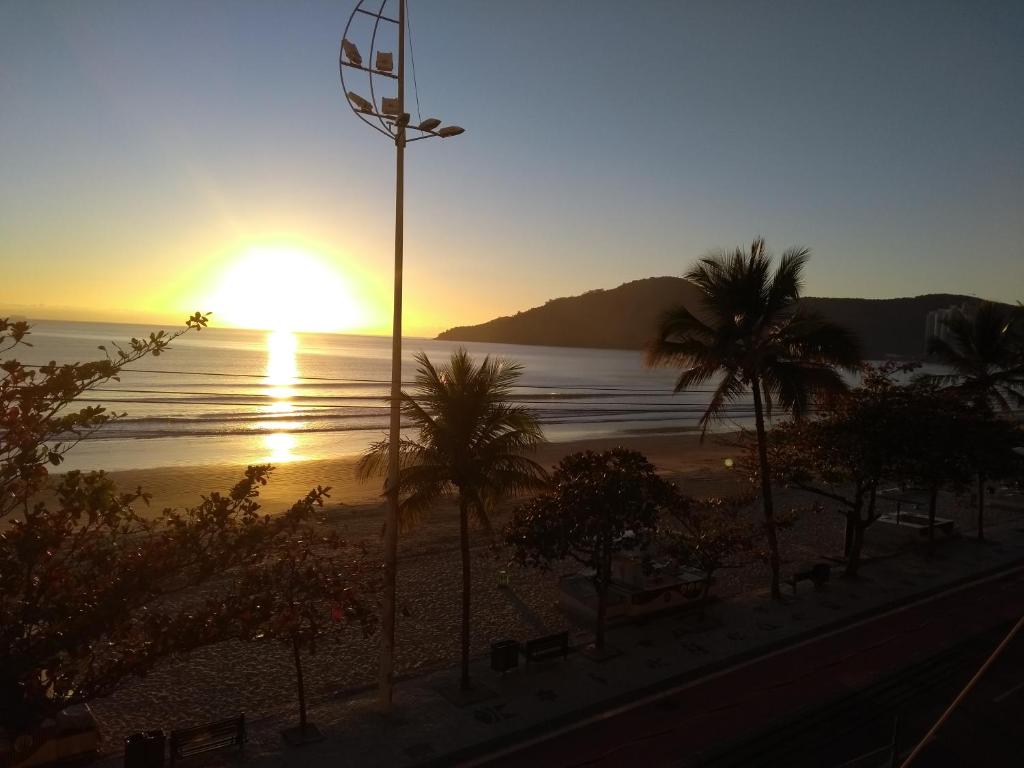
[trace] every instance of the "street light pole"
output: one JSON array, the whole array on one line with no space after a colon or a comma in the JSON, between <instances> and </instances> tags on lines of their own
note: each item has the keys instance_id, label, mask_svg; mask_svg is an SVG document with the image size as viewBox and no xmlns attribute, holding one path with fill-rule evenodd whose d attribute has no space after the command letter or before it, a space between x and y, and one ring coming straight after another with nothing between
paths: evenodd
<instances>
[{"instance_id":1,"label":"street light pole","mask_svg":"<svg viewBox=\"0 0 1024 768\"><path fill-rule=\"evenodd\" d=\"M379 677L379 702L385 710L390 709L393 699L399 497L401 428L402 318L404 217L404 152L407 143L435 137L448 138L464 133L463 128L452 125L441 127L438 118L428 118L415 125L410 124L411 116L405 110L405 48L407 23L407 0L394 0L398 6L397 18L385 14L390 0L358 0L343 33L339 61L339 70L343 89L354 113L370 127L393 140L396 148L396 185L392 370L389 404L390 408L388 469L385 490L387 501L383 541L384 553L384 588L381 622L381 643ZM358 47L348 36L356 17L371 19L372 28L369 38L369 59L364 63ZM391 54L378 49L378 34L382 26L397 25L398 73L392 73L393 63ZM345 74L353 69L367 75L370 98L366 98L347 88ZM379 107L374 77L397 81L397 99L381 97ZM406 138L409 129L418 132L414 138ZM374 5L375 11L363 6Z\"/></svg>"},{"instance_id":2,"label":"street light pole","mask_svg":"<svg viewBox=\"0 0 1024 768\"><path fill-rule=\"evenodd\" d=\"M379 670L379 703L384 708L390 708L393 698L397 563L401 408L403 265L404 231L404 156L406 133L405 126L399 126L395 136L396 156L396 193L392 351L392 373L390 399L389 451L387 488L387 510L384 533L384 593L381 622L381 648ZM399 0L399 14L397 92L399 114L404 113L404 82L405 0Z\"/></svg>"}]
</instances>

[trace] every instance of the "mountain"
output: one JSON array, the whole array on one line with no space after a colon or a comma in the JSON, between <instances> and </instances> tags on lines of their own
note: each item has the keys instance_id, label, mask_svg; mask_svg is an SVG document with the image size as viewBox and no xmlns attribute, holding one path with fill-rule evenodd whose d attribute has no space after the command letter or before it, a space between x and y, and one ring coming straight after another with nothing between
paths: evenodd
<instances>
[{"instance_id":1,"label":"mountain","mask_svg":"<svg viewBox=\"0 0 1024 768\"><path fill-rule=\"evenodd\" d=\"M628 349L642 349L649 340L659 317L663 312L681 303L692 310L698 310L698 292L695 286L683 278L665 276L632 281L608 290L592 290L581 295L553 299L541 306L476 325L451 328L438 335L441 340L509 343L514 344ZM802 300L802 305L848 327L860 336L868 359L887 356L914 357L923 354L925 342L925 318L929 311L979 301L972 297L949 294L930 294L916 297L889 299L832 298L809 297Z\"/></svg>"}]
</instances>

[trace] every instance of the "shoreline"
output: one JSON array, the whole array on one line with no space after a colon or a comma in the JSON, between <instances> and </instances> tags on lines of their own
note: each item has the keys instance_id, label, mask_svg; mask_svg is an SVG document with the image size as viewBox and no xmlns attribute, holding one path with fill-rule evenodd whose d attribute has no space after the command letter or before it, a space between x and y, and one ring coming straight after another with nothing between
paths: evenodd
<instances>
[{"instance_id":1,"label":"shoreline","mask_svg":"<svg viewBox=\"0 0 1024 768\"><path fill-rule=\"evenodd\" d=\"M703 494L722 493L721 487L731 485L741 479L736 471L725 469L724 460L735 455L736 432L710 434L701 442L699 432L685 431L674 434L635 434L544 443L535 455L535 459L548 469L567 454L584 450L602 451L619 446L643 452L660 472L676 480L692 479ZM270 483L261 490L260 499L266 512L275 513L282 511L317 484L331 487L329 506L377 507L382 503L380 493L382 479L359 480L354 473L359 454L345 454L331 459L314 459L276 464ZM140 487L153 495L149 508L155 511L168 507L178 508L197 504L202 495L215 491L225 492L242 477L246 464L196 464L110 471L106 473L122 488Z\"/></svg>"}]
</instances>

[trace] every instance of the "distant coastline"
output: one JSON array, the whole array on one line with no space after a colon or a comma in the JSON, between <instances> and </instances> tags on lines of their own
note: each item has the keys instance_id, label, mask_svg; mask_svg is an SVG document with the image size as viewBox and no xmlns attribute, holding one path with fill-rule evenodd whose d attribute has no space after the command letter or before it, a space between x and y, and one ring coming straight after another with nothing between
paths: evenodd
<instances>
[{"instance_id":1,"label":"distant coastline","mask_svg":"<svg viewBox=\"0 0 1024 768\"><path fill-rule=\"evenodd\" d=\"M695 287L685 279L676 277L653 277L626 283L609 290L593 290L576 296L555 298L540 306L475 325L454 327L439 334L437 340L587 348L637 350L645 347L660 315L672 307L682 305L699 313L699 301ZM954 294L929 294L913 297L882 299L809 297L801 300L801 306L852 329L862 340L865 356L870 359L920 360L924 358L926 318L929 312L979 302L977 297Z\"/></svg>"}]
</instances>

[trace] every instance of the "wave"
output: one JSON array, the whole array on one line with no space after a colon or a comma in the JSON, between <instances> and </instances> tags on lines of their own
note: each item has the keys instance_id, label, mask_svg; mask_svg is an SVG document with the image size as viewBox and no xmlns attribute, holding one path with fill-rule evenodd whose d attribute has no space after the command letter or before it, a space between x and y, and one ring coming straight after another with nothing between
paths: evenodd
<instances>
[{"instance_id":1,"label":"wave","mask_svg":"<svg viewBox=\"0 0 1024 768\"><path fill-rule=\"evenodd\" d=\"M387 425L387 410L381 407L374 413L317 413L313 419L309 414L283 412L271 414L250 412L182 417L168 416L118 419L84 439L90 440L169 437L197 437L235 435L263 435L283 432L294 433L362 432L372 430L386 431ZM537 412L538 421L543 425L647 423L657 421L674 426L696 424L705 411L701 406L680 406L639 409L631 408L605 408L545 409ZM723 412L726 417L746 419L752 416L750 408L734 407ZM403 421L403 428L413 426Z\"/></svg>"}]
</instances>

